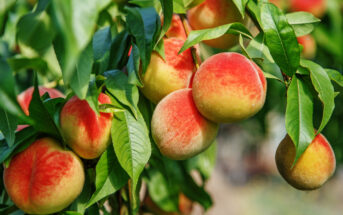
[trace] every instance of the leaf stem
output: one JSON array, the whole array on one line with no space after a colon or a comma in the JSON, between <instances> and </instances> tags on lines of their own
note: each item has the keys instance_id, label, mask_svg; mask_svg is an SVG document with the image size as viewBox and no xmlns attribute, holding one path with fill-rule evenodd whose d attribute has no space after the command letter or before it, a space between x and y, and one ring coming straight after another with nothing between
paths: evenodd
<instances>
[{"instance_id":1,"label":"leaf stem","mask_svg":"<svg viewBox=\"0 0 343 215\"><path fill-rule=\"evenodd\" d=\"M180 16L183 26L183 28L184 28L187 38L190 33L190 27L188 23L187 22L186 16L183 14L178 15ZM196 49L193 45L190 49L191 49L191 52L194 63L196 67L196 70L198 70L199 66L198 58L197 57Z\"/></svg>"}]
</instances>

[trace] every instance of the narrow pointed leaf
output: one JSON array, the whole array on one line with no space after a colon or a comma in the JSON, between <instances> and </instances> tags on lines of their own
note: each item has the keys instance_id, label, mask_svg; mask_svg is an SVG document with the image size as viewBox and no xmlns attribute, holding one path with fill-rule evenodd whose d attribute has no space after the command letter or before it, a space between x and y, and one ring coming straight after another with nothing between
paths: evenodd
<instances>
[{"instance_id":1,"label":"narrow pointed leaf","mask_svg":"<svg viewBox=\"0 0 343 215\"><path fill-rule=\"evenodd\" d=\"M295 163L306 149L308 145L313 141L315 132L313 125L313 99L310 91L308 87L302 79L294 75L291 83L287 91L287 96L286 119L286 129L288 133L295 145L296 149L296 154L294 162Z\"/></svg>"},{"instance_id":2,"label":"narrow pointed leaf","mask_svg":"<svg viewBox=\"0 0 343 215\"><path fill-rule=\"evenodd\" d=\"M321 101L323 105L323 114L321 123L317 131L319 134L328 122L333 112L335 105L334 100L335 96L334 93L334 89L331 82L329 77L325 70L319 65L311 61L307 60L301 60L301 65L309 70L312 83L315 89L318 93L318 96Z\"/></svg>"},{"instance_id":3,"label":"narrow pointed leaf","mask_svg":"<svg viewBox=\"0 0 343 215\"><path fill-rule=\"evenodd\" d=\"M266 43L272 56L274 60L286 75L291 76L295 73L299 65L300 59L300 52L298 43L296 37L295 33L292 27L287 21L286 17L282 13L279 8L272 4L266 3L261 3L261 18L262 28L265 34Z\"/></svg>"},{"instance_id":4,"label":"narrow pointed leaf","mask_svg":"<svg viewBox=\"0 0 343 215\"><path fill-rule=\"evenodd\" d=\"M180 53L200 42L204 40L208 40L217 38L223 35L228 33L235 34L241 34L246 37L251 38L252 38L251 34L247 28L241 23L229 23L231 24L222 25L214 28L210 28L201 30L197 30L191 31L187 38L187 39L183 46L179 52Z\"/></svg>"}]
</instances>

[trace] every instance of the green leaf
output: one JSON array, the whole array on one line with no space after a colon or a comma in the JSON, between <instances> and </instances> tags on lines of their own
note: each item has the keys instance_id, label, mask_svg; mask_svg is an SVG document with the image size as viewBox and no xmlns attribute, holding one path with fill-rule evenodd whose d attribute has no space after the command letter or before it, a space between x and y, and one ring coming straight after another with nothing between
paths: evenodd
<instances>
[{"instance_id":1,"label":"green leaf","mask_svg":"<svg viewBox=\"0 0 343 215\"><path fill-rule=\"evenodd\" d=\"M0 130L6 139L7 144L9 147L13 146L15 139L15 131L17 127L17 121L15 117L6 111L0 108Z\"/></svg>"},{"instance_id":2,"label":"green leaf","mask_svg":"<svg viewBox=\"0 0 343 215\"><path fill-rule=\"evenodd\" d=\"M135 119L128 111L124 110L121 112L116 112L113 119L112 124L111 133L113 145L116 155L120 164L123 168L128 174L133 181L133 186L136 186L141 173L149 159L151 154L151 145L149 137L148 129L142 116L138 114L138 119Z\"/></svg>"},{"instance_id":3,"label":"green leaf","mask_svg":"<svg viewBox=\"0 0 343 215\"><path fill-rule=\"evenodd\" d=\"M23 16L19 21L17 25L17 33L16 37L19 44L21 46L27 47L32 50L32 54L37 56L42 55L51 47L52 41L55 34L54 28L52 27L50 18L44 10L48 7L51 1L49 0L39 1L36 10Z\"/></svg>"},{"instance_id":4,"label":"green leaf","mask_svg":"<svg viewBox=\"0 0 343 215\"><path fill-rule=\"evenodd\" d=\"M261 61L257 61L258 65L261 66L262 69L265 74L266 78L270 77L270 75L280 81L283 82L283 79L281 71L277 64L274 61L273 57L272 57L268 48L265 43L265 34L261 33L255 37L249 44L246 50L251 58L256 59L264 59Z\"/></svg>"},{"instance_id":5,"label":"green leaf","mask_svg":"<svg viewBox=\"0 0 343 215\"><path fill-rule=\"evenodd\" d=\"M210 195L205 191L203 187L198 185L194 180L191 175L184 170L182 174L184 179L180 186L183 193L190 199L199 203L203 206L205 210L209 209L211 207L213 203Z\"/></svg>"},{"instance_id":6,"label":"green leaf","mask_svg":"<svg viewBox=\"0 0 343 215\"><path fill-rule=\"evenodd\" d=\"M210 147L203 152L196 156L190 159L186 160L186 165L189 172L193 169L194 169L198 170L201 175L202 175L204 179L208 180L210 176L214 169L215 164L216 160L217 150L217 143L215 142L210 145Z\"/></svg>"},{"instance_id":7,"label":"green leaf","mask_svg":"<svg viewBox=\"0 0 343 215\"><path fill-rule=\"evenodd\" d=\"M163 16L163 24L161 32L157 42L161 40L165 34L168 30L170 26L172 20L173 12L173 1L169 0L160 0L161 6L162 6ZM156 45L159 43L156 43L155 47Z\"/></svg>"},{"instance_id":8,"label":"green leaf","mask_svg":"<svg viewBox=\"0 0 343 215\"><path fill-rule=\"evenodd\" d=\"M98 17L99 12L112 2L109 0L99 0L95 1L91 0L66 0L64 1L53 1L51 13L52 19L54 24L59 31L58 31L54 41L54 46L59 63L63 73L63 80L66 85L70 84L75 72L75 68L81 54L86 48L91 41L93 33Z\"/></svg>"},{"instance_id":9,"label":"green leaf","mask_svg":"<svg viewBox=\"0 0 343 215\"><path fill-rule=\"evenodd\" d=\"M17 71L23 69L31 69L35 70L40 73L45 74L48 68L48 66L46 62L41 58L35 58L17 57L12 57L14 58L10 58L7 60L9 64L14 71Z\"/></svg>"},{"instance_id":10,"label":"green leaf","mask_svg":"<svg viewBox=\"0 0 343 215\"><path fill-rule=\"evenodd\" d=\"M310 13L304 12L292 12L294 13L290 13L286 14L286 17L289 24L292 25L293 28L297 37L309 34L314 30L315 24L316 24L321 21Z\"/></svg>"},{"instance_id":11,"label":"green leaf","mask_svg":"<svg viewBox=\"0 0 343 215\"><path fill-rule=\"evenodd\" d=\"M33 127L28 127L16 133L16 136L14 144L10 147L8 145L0 143L0 163L2 163L6 160L9 160L12 156L21 151L30 145L36 139L37 135L37 133Z\"/></svg>"},{"instance_id":12,"label":"green leaf","mask_svg":"<svg viewBox=\"0 0 343 215\"><path fill-rule=\"evenodd\" d=\"M140 56L142 63L142 73L144 74L148 65L150 62L151 53L153 49L154 43L153 39L155 38L155 34L158 32L161 25L159 16L154 8L127 8L128 15L126 17L127 23L127 27L130 33L135 39L136 44L139 50Z\"/></svg>"},{"instance_id":13,"label":"green leaf","mask_svg":"<svg viewBox=\"0 0 343 215\"><path fill-rule=\"evenodd\" d=\"M140 67L140 60L139 51L138 47L134 44L132 44L132 48L131 53L129 57L129 59L127 63L128 78L128 82L133 85L140 86L138 87L143 87L143 84L140 77L139 73Z\"/></svg>"},{"instance_id":14,"label":"green leaf","mask_svg":"<svg viewBox=\"0 0 343 215\"><path fill-rule=\"evenodd\" d=\"M318 93L318 96L321 101L323 105L323 113L322 120L317 132L320 133L326 125L328 122L333 112L335 105L334 100L335 96L334 93L334 89L332 85L329 77L325 70L319 65L311 61L302 59L304 60L301 60L301 66L306 68L310 71L310 75L312 83L315 89Z\"/></svg>"},{"instance_id":15,"label":"green leaf","mask_svg":"<svg viewBox=\"0 0 343 215\"><path fill-rule=\"evenodd\" d=\"M101 156L97 164L96 169L96 177L95 182L96 190L89 201L87 207L91 206L91 205L107 196L111 195L123 187L127 183L129 178L127 174L120 165L114 152L113 146L111 144L107 149Z\"/></svg>"},{"instance_id":16,"label":"green leaf","mask_svg":"<svg viewBox=\"0 0 343 215\"><path fill-rule=\"evenodd\" d=\"M173 12L179 14L186 14L187 8L188 7L184 4L184 0L173 0Z\"/></svg>"},{"instance_id":17,"label":"green leaf","mask_svg":"<svg viewBox=\"0 0 343 215\"><path fill-rule=\"evenodd\" d=\"M90 80L90 75L92 71L93 61L93 52L91 42L84 50L80 55L80 56L76 65L76 70L71 80L70 85L73 91L74 91L78 98L83 99L85 99L87 94L89 82Z\"/></svg>"},{"instance_id":18,"label":"green leaf","mask_svg":"<svg viewBox=\"0 0 343 215\"><path fill-rule=\"evenodd\" d=\"M336 82L339 86L343 87L343 75L339 72L335 70L331 69L325 69L328 75L332 81Z\"/></svg>"},{"instance_id":19,"label":"green leaf","mask_svg":"<svg viewBox=\"0 0 343 215\"><path fill-rule=\"evenodd\" d=\"M39 93L38 86L38 82L36 72L35 74L34 85L34 89L29 107L30 118L34 119L33 127L38 131L46 133L51 135L58 139L62 139L62 137L60 133L57 125L54 120L54 117L45 106L42 101ZM46 95L48 95L47 92Z\"/></svg>"},{"instance_id":20,"label":"green leaf","mask_svg":"<svg viewBox=\"0 0 343 215\"><path fill-rule=\"evenodd\" d=\"M88 170L87 172L86 170L85 177L85 181L82 192L81 193L73 202L68 208L68 210L70 210L78 214L85 214L85 211L87 208L88 201L90 200L92 194L92 190L91 177Z\"/></svg>"},{"instance_id":21,"label":"green leaf","mask_svg":"<svg viewBox=\"0 0 343 215\"><path fill-rule=\"evenodd\" d=\"M137 107L139 99L139 95L138 88L134 85L128 83L128 78L122 71L118 70L111 70L113 71L109 71L104 74L107 79L105 80L105 84L107 88L108 91L121 103L129 107L136 119L138 116L138 107Z\"/></svg>"},{"instance_id":22,"label":"green leaf","mask_svg":"<svg viewBox=\"0 0 343 215\"><path fill-rule=\"evenodd\" d=\"M139 179L142 172L145 166L149 160L151 153L151 145L149 137L149 132L147 128L143 117L139 114L137 119L134 118L129 111L125 110L121 112L115 112L114 118L112 122L111 135L114 148L117 157L120 164L123 168L128 174L133 181L129 180L130 197L131 201L130 202L131 208L134 214L138 211L140 203L139 202Z\"/></svg>"},{"instance_id":23,"label":"green leaf","mask_svg":"<svg viewBox=\"0 0 343 215\"><path fill-rule=\"evenodd\" d=\"M165 211L172 212L177 212L178 210L178 199L179 191L176 186L170 183L170 182L161 172L154 168L150 168L148 172L149 180L147 180L147 185L150 197L159 207Z\"/></svg>"},{"instance_id":24,"label":"green leaf","mask_svg":"<svg viewBox=\"0 0 343 215\"><path fill-rule=\"evenodd\" d=\"M249 0L232 0L233 2L236 6L240 13L242 17L243 19L245 15L245 8L248 1Z\"/></svg>"},{"instance_id":25,"label":"green leaf","mask_svg":"<svg viewBox=\"0 0 343 215\"><path fill-rule=\"evenodd\" d=\"M98 98L100 93L98 89L97 88L96 84L96 80L94 76L95 75L91 75L88 89L86 97L86 99L88 103L92 109L93 110L98 114L99 114Z\"/></svg>"},{"instance_id":26,"label":"green leaf","mask_svg":"<svg viewBox=\"0 0 343 215\"><path fill-rule=\"evenodd\" d=\"M306 150L307 146L311 143L314 138L313 115L313 99L310 91L308 87L302 78L294 75L291 83L287 91L287 99L286 114L285 118L286 122L286 129L288 133L295 145L296 149L296 154L295 158L294 165L305 150Z\"/></svg>"},{"instance_id":27,"label":"green leaf","mask_svg":"<svg viewBox=\"0 0 343 215\"><path fill-rule=\"evenodd\" d=\"M20 118L21 119L25 122L27 123L31 123L32 122L24 113L18 104L15 92L15 84L14 77L13 77L11 69L7 63L4 59L0 58L0 107L4 110L13 115Z\"/></svg>"},{"instance_id":28,"label":"green leaf","mask_svg":"<svg viewBox=\"0 0 343 215\"><path fill-rule=\"evenodd\" d=\"M124 31L118 34L114 39L111 44L110 51L110 56L109 58L111 61L109 66L108 69L121 69L122 65L122 59L126 57L125 55L127 55L129 49L128 49L130 42L128 35L128 33L125 29Z\"/></svg>"},{"instance_id":29,"label":"green leaf","mask_svg":"<svg viewBox=\"0 0 343 215\"><path fill-rule=\"evenodd\" d=\"M272 4L266 3L261 3L261 18L262 28L265 34L266 43L272 56L274 60L286 75L291 76L295 73L299 65L300 59L300 53L299 46L297 41L296 36L292 27L287 21L286 17L282 13L279 8Z\"/></svg>"},{"instance_id":30,"label":"green leaf","mask_svg":"<svg viewBox=\"0 0 343 215\"><path fill-rule=\"evenodd\" d=\"M200 42L204 40L208 40L217 38L223 35L228 33L235 34L241 34L244 36L252 39L252 36L247 28L241 23L237 22L238 23L232 23L223 25L213 28L211 28L200 30L191 31L186 40L183 46L179 52L180 53Z\"/></svg>"},{"instance_id":31,"label":"green leaf","mask_svg":"<svg viewBox=\"0 0 343 215\"><path fill-rule=\"evenodd\" d=\"M94 59L95 61L100 60L109 49L111 44L111 32L110 27L106 27L99 30L94 34L92 44L93 45Z\"/></svg>"}]
</instances>

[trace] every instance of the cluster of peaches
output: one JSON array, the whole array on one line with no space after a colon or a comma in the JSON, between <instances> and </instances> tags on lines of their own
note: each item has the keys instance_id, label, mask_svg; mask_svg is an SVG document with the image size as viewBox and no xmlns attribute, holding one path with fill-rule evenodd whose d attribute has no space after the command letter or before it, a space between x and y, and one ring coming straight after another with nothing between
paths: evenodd
<instances>
[{"instance_id":1,"label":"cluster of peaches","mask_svg":"<svg viewBox=\"0 0 343 215\"><path fill-rule=\"evenodd\" d=\"M178 53L187 37L187 28L198 29L208 28L242 20L232 1L224 0L207 0L188 11L189 28L177 15L173 16L172 24L164 39L165 60L154 51L151 56L151 60L146 72L142 76L143 86L140 91L151 101L157 104L152 118L151 129L153 139L163 155L176 160L186 159L196 155L205 150L214 140L218 131L218 124L236 122L251 117L261 109L265 101L267 85L262 70L252 61L239 53L227 52L214 55L205 60L198 69L194 53L189 49L178 55ZM113 113L101 113L97 115L85 101L74 96L66 102L60 113L60 128L64 140L73 151L63 149L59 142L49 137L37 139L27 148L13 157L9 165L4 171L4 182L6 190L14 203L21 209L27 213L36 214L45 214L54 213L62 210L75 200L82 190L85 178L83 165L79 157L86 159L93 159L99 157L106 149L110 141L111 124L113 117ZM323 135L319 133L293 168L292 166L295 156L295 147L288 135L281 143L276 154L276 162L282 176L293 186L300 189L314 189L319 187L333 174L335 167L335 157L330 145ZM209 46L226 49L236 44L237 38L232 35L225 35L214 40L204 41ZM25 113L29 116L29 106L34 88L30 88L18 95L18 101ZM62 93L54 89L39 87L40 96L47 92L51 98L64 97ZM98 100L100 104L112 103L110 99L106 94L100 93Z\"/></svg>"},{"instance_id":2,"label":"cluster of peaches","mask_svg":"<svg viewBox=\"0 0 343 215\"><path fill-rule=\"evenodd\" d=\"M110 133L112 117L112 113L101 113L98 115L94 112L85 100L81 100L74 96L63 106L60 115L60 124L61 132L65 141L74 152L62 148L62 144L53 138L47 137L40 138L34 141L28 148L14 156L10 162L9 166L4 170L4 182L6 190L14 203L22 210L30 214L48 214L60 211L72 203L81 192L83 188L85 178L83 164L79 157L86 159L93 159L99 157L106 149L110 141ZM29 107L32 97L34 88L32 87L18 95L18 101L25 114L29 115ZM55 89L42 87L39 87L39 93L41 96L47 92L51 98L65 97L62 93ZM98 98L99 103L103 104L111 102L109 97L105 94L101 93ZM24 129L28 125L19 125L17 131Z\"/></svg>"}]
</instances>

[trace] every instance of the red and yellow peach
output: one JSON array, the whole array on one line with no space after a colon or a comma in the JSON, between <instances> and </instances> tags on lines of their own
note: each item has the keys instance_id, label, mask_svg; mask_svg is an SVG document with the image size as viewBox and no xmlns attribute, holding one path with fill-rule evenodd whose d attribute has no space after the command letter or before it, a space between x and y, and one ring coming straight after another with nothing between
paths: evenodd
<instances>
[{"instance_id":1,"label":"red and yellow peach","mask_svg":"<svg viewBox=\"0 0 343 215\"><path fill-rule=\"evenodd\" d=\"M314 58L316 54L316 42L314 38L310 35L304 35L306 36L297 37L298 43L302 45L303 48L302 51L301 55L305 58L310 59Z\"/></svg>"},{"instance_id":2,"label":"red and yellow peach","mask_svg":"<svg viewBox=\"0 0 343 215\"><path fill-rule=\"evenodd\" d=\"M61 131L64 138L67 144L81 157L87 159L93 159L98 157L105 151L107 147L110 142L110 134L111 126L113 115L112 113L101 113L98 115L93 111L89 105L86 100L81 100L75 96L74 96L65 104L61 111L60 115L60 119ZM110 98L105 94L101 93L98 98L99 104L107 104L111 103Z\"/></svg>"},{"instance_id":3,"label":"red and yellow peach","mask_svg":"<svg viewBox=\"0 0 343 215\"><path fill-rule=\"evenodd\" d=\"M336 165L335 156L333 151L328 141L322 134L318 134L297 161L293 167L293 164L296 153L295 146L291 138L287 135L281 142L277 149L275 157L277 167L280 173L287 182L294 187L301 190L311 190L316 189L322 186L334 172Z\"/></svg>"},{"instance_id":4,"label":"red and yellow peach","mask_svg":"<svg viewBox=\"0 0 343 215\"><path fill-rule=\"evenodd\" d=\"M185 41L175 38L167 38L169 39L164 39L165 61L158 53L154 52L152 53L150 63L144 75L142 75L142 80L144 85L141 89L141 91L151 102L157 103L164 97L170 93L176 90L188 87L193 74L196 68L193 60L191 50L189 49L180 54L177 54L183 45Z\"/></svg>"},{"instance_id":5,"label":"red and yellow peach","mask_svg":"<svg viewBox=\"0 0 343 215\"><path fill-rule=\"evenodd\" d=\"M242 18L238 10L232 0L206 0L200 4L189 10L187 14L188 20L190 25L193 30L199 30L209 28L218 27L218 26L235 22L243 22ZM238 40L237 36L230 34L226 34L216 39L202 41L206 44L212 47L222 49L227 49L232 47L237 44Z\"/></svg>"},{"instance_id":6,"label":"red and yellow peach","mask_svg":"<svg viewBox=\"0 0 343 215\"><path fill-rule=\"evenodd\" d=\"M165 97L164 99L159 102L153 114L151 125L152 135L155 142L163 155L172 159L179 160L186 159L196 155L205 150L215 139L218 129L218 125L204 118L198 111L194 103L192 96L192 89L182 89L174 92Z\"/></svg>"},{"instance_id":7,"label":"red and yellow peach","mask_svg":"<svg viewBox=\"0 0 343 215\"><path fill-rule=\"evenodd\" d=\"M187 38L186 32L183 24L181 19L179 15L175 14L172 17L171 24L168 30L165 35L169 38L177 38L182 40L186 40Z\"/></svg>"},{"instance_id":8,"label":"red and yellow peach","mask_svg":"<svg viewBox=\"0 0 343 215\"><path fill-rule=\"evenodd\" d=\"M72 203L81 192L84 184L85 179L83 165L81 161L72 151L64 150L58 142L50 138L42 138L37 140L26 149L13 157L8 167L4 171L4 184L8 194L17 207L29 214L48 214L57 212L62 210Z\"/></svg>"},{"instance_id":9,"label":"red and yellow peach","mask_svg":"<svg viewBox=\"0 0 343 215\"><path fill-rule=\"evenodd\" d=\"M233 53L221 53L212 56L205 61L203 63L195 74L193 82L193 96L196 106L201 114L209 120L219 123L225 123L239 121L247 118L258 112L264 105L266 94L266 80L260 68L253 62L241 54L231 52Z\"/></svg>"}]
</instances>

